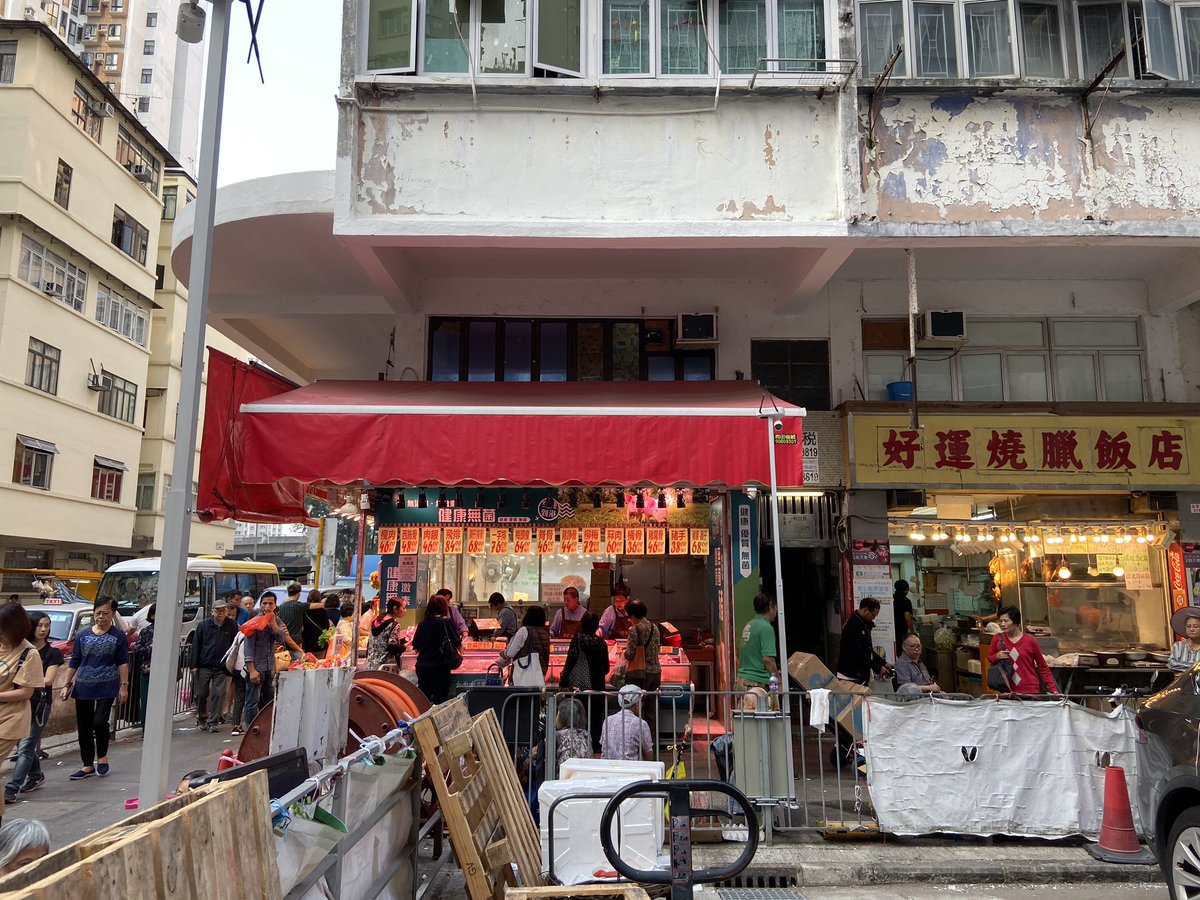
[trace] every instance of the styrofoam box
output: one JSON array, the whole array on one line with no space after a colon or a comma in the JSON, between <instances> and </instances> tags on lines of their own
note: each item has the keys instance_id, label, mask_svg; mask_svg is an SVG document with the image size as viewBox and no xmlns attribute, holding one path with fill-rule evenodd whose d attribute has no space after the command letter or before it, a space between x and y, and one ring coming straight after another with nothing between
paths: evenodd
<instances>
[{"instance_id":1,"label":"styrofoam box","mask_svg":"<svg viewBox=\"0 0 1200 900\"><path fill-rule=\"evenodd\" d=\"M561 763L559 774L559 779L568 779L582 777L591 778L616 775L629 780L645 779L650 780L662 780L665 776L665 763L658 761L630 760L617 760L586 758L572 758ZM657 845L661 847L664 837L664 825L663 802L660 798L652 801L657 813L655 820L656 825L655 838Z\"/></svg>"},{"instance_id":2,"label":"styrofoam box","mask_svg":"<svg viewBox=\"0 0 1200 900\"><path fill-rule=\"evenodd\" d=\"M560 803L554 812L554 875L562 884L571 885L597 880L597 871L611 871L612 867L605 856L600 841L600 820L608 800L602 798L570 800ZM657 858L661 840L654 839L656 831L661 834L663 813L661 801L638 799L622 804L619 852L623 860L634 868L644 870L657 868ZM554 800L565 794L584 792L602 792L610 796L627 784L644 779L643 774L625 775L611 773L597 778L578 777L543 782L538 793L541 816L540 832L543 868L549 872L549 807ZM615 819L612 826L612 837L615 845L618 829Z\"/></svg>"}]
</instances>

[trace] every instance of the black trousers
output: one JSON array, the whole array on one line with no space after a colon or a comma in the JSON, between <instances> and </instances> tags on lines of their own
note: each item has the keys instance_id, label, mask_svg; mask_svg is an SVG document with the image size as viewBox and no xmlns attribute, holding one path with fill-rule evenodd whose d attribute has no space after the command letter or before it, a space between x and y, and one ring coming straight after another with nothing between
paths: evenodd
<instances>
[{"instance_id":1,"label":"black trousers","mask_svg":"<svg viewBox=\"0 0 1200 900\"><path fill-rule=\"evenodd\" d=\"M84 767L92 767L97 758L107 757L110 737L110 718L115 698L92 700L83 700L76 698L76 717L80 754Z\"/></svg>"},{"instance_id":2,"label":"black trousers","mask_svg":"<svg viewBox=\"0 0 1200 900\"><path fill-rule=\"evenodd\" d=\"M451 681L451 671L446 665L436 665L430 666L417 663L416 668L418 686L432 704L443 703L448 698Z\"/></svg>"}]
</instances>

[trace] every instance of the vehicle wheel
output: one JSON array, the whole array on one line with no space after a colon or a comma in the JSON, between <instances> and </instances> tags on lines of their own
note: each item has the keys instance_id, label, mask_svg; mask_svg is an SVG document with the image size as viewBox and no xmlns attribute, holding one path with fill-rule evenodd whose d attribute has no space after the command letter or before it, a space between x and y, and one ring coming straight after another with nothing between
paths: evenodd
<instances>
[{"instance_id":1,"label":"vehicle wheel","mask_svg":"<svg viewBox=\"0 0 1200 900\"><path fill-rule=\"evenodd\" d=\"M1165 878L1173 900L1193 900L1200 897L1200 807L1194 807L1187 810L1174 821L1165 850L1163 865Z\"/></svg>"}]
</instances>

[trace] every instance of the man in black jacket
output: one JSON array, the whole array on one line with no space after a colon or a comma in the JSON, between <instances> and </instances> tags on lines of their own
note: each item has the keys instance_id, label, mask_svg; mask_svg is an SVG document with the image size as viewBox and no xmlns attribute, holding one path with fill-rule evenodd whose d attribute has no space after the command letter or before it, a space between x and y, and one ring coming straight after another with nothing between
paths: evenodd
<instances>
[{"instance_id":1,"label":"man in black jacket","mask_svg":"<svg viewBox=\"0 0 1200 900\"><path fill-rule=\"evenodd\" d=\"M880 610L880 601L867 596L861 600L858 609L843 626L837 670L837 676L844 680L869 685L872 671L887 675L891 674L892 666L874 650L871 635L875 619Z\"/></svg>"},{"instance_id":2,"label":"man in black jacket","mask_svg":"<svg viewBox=\"0 0 1200 900\"><path fill-rule=\"evenodd\" d=\"M193 677L192 695L196 705L198 727L213 733L218 730L218 719L224 707L225 694L230 678L223 661L237 634L236 610L229 605L218 604L214 606L212 617L201 622L195 630L191 647L189 663Z\"/></svg>"}]
</instances>

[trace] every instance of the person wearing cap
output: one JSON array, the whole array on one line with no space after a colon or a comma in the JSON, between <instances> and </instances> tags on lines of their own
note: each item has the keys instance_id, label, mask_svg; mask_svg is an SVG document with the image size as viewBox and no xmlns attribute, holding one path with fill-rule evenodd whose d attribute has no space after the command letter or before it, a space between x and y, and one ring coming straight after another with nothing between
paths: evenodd
<instances>
[{"instance_id":1,"label":"person wearing cap","mask_svg":"<svg viewBox=\"0 0 1200 900\"><path fill-rule=\"evenodd\" d=\"M230 679L224 660L238 632L235 620L237 608L231 599L214 604L212 617L203 621L196 627L190 649L189 664L193 678L192 694L196 704L198 728L211 732L217 732L218 723L225 706L225 698Z\"/></svg>"},{"instance_id":2,"label":"person wearing cap","mask_svg":"<svg viewBox=\"0 0 1200 900\"><path fill-rule=\"evenodd\" d=\"M1183 635L1183 639L1178 641L1173 645L1168 665L1169 670L1178 672L1189 671L1200 659L1200 607L1188 606L1175 611L1172 616L1171 623L1173 633Z\"/></svg>"},{"instance_id":3,"label":"person wearing cap","mask_svg":"<svg viewBox=\"0 0 1200 900\"><path fill-rule=\"evenodd\" d=\"M626 684L618 693L619 710L605 720L601 735L601 758L612 760L652 760L654 753L654 743L648 724L640 717L640 708L643 692L638 686Z\"/></svg>"}]
</instances>

